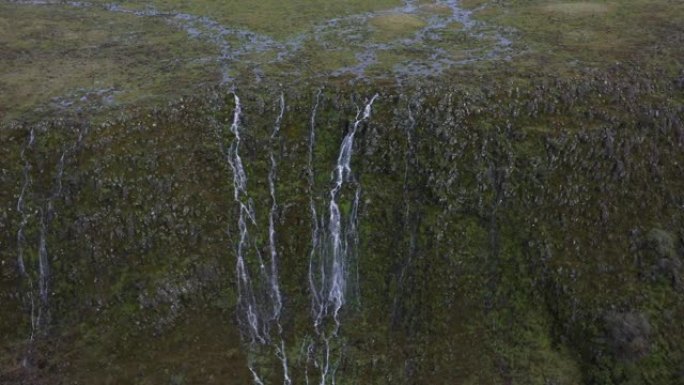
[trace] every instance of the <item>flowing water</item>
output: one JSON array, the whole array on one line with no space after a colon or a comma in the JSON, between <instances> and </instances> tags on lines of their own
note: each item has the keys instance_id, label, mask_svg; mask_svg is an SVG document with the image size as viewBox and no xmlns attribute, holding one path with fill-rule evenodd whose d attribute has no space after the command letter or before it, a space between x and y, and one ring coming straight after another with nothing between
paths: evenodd
<instances>
[{"instance_id":1,"label":"flowing water","mask_svg":"<svg viewBox=\"0 0 684 385\"><path fill-rule=\"evenodd\" d=\"M314 156L316 124L316 115L320 102L321 92L320 88L315 97L315 102L312 109L309 127L307 174L309 195L309 206L311 218L311 245L309 257L308 274L309 289L311 294L311 314L314 320L314 328L316 335L320 336L317 320L320 318L322 294L317 287L316 275L319 271L321 279L325 280L325 271L324 266L320 263L320 270L316 268L317 254L320 244L320 227L319 223L323 223L323 219L318 217L315 199L315 179ZM306 361L305 370L305 383L309 385L309 363L313 362L318 368L319 364L315 357L315 341L312 340L306 347L304 356Z\"/></svg>"},{"instance_id":2,"label":"flowing water","mask_svg":"<svg viewBox=\"0 0 684 385\"><path fill-rule=\"evenodd\" d=\"M320 376L319 384L334 384L337 362L334 356L341 353L336 350L341 323L340 313L350 294L350 269L350 264L359 260L355 254L358 241L357 220L361 190L353 175L351 165L355 137L362 124L370 119L373 104L378 97L377 93L359 109L340 145L339 152L332 174L332 185L327 195L327 216L319 217L315 197L314 158L316 115L321 96L320 90L316 95L309 126L309 142L307 168L312 223L308 281L311 294L311 314L315 336L306 347L305 383L309 382L309 363L313 363ZM268 219L268 240L269 260L265 261L260 252L262 246L250 231L259 232L254 202L250 197L247 186L247 176L240 153L242 145L242 106L240 98L234 93L235 106L230 130L232 140L229 147L223 151L232 172L234 201L237 207L237 223L238 235L235 251L235 268L237 281L238 303L237 314L241 332L249 350L248 367L255 384L266 384L270 368L262 367L267 350L273 352L280 363L283 385L293 384L281 320L283 303L280 286L277 224L279 209L277 197L278 159L281 126L286 109L284 94L278 98L279 111L269 139L269 158L268 188L270 199ZM347 187L351 188L348 202L342 203Z\"/></svg>"},{"instance_id":3,"label":"flowing water","mask_svg":"<svg viewBox=\"0 0 684 385\"><path fill-rule=\"evenodd\" d=\"M358 256L354 255L358 241L357 228L357 219L360 196L360 187L354 179L351 167L354 139L361 125L370 118L372 106L379 95L375 94L358 112L354 122L342 140L336 165L332 174L332 187L329 192L328 215L327 222L318 218L314 201L311 197L310 206L312 221L312 248L309 265L309 281L312 299L312 314L314 331L319 340L318 344L314 341L310 344L307 354L316 356L316 347L320 346L320 352L314 362L320 373L320 384L335 383L336 364L332 358L334 346L341 326L340 311L348 300L350 262L358 262ZM317 97L311 120L309 148L309 176L310 190L313 190L313 171L312 164L315 133L315 114L318 103ZM342 191L346 184L356 184L350 208L344 212L340 208ZM327 326L325 321L331 321L333 325Z\"/></svg>"},{"instance_id":4,"label":"flowing water","mask_svg":"<svg viewBox=\"0 0 684 385\"><path fill-rule=\"evenodd\" d=\"M282 308L282 298L279 285L278 262L278 256L276 242L276 234L275 225L278 208L276 196L277 164L274 153L279 137L280 129L285 110L285 101L284 94L281 94L279 99L280 105L280 112L274 125L273 132L271 136L271 143L269 156L271 165L268 178L269 182L269 190L272 202L271 209L269 215L269 246L271 257L270 261L271 265L270 277L271 295L273 303L273 309L272 320L276 322L278 336L279 340L276 344L276 355L281 362L283 373L283 384L288 385L292 383L290 377L285 342L282 335L283 329L280 320Z\"/></svg>"},{"instance_id":5,"label":"flowing water","mask_svg":"<svg viewBox=\"0 0 684 385\"><path fill-rule=\"evenodd\" d=\"M242 107L239 97L234 94L235 108L230 129L234 139L225 154L233 175L234 199L238 207L238 223L239 235L236 251L236 271L238 287L238 317L243 337L248 344L253 357L257 357L259 349L271 346L281 366L284 385L291 384L287 351L281 321L281 315L283 304L279 281L276 223L278 219L278 207L276 190L278 165L276 151L279 147L279 139L280 129L285 111L285 99L282 93L279 99L279 114L274 124L270 138L268 183L271 202L268 220L268 246L270 259L267 266L263 260L258 242L250 237L250 228L258 229L253 199L249 198L247 187L247 175L240 156ZM263 384L265 380L255 358L250 357L248 364L255 384ZM249 267L256 265L257 274L253 277ZM254 257L256 263L250 263L250 256Z\"/></svg>"},{"instance_id":6,"label":"flowing water","mask_svg":"<svg viewBox=\"0 0 684 385\"><path fill-rule=\"evenodd\" d=\"M63 5L81 8L95 8L142 17L160 17L192 37L212 43L220 52L217 62L222 66L223 84L237 83L233 77L235 65L248 63L250 55L275 52L275 58L267 62L251 63L258 80L263 65L287 61L300 53L306 41L313 40L325 46L340 38L355 47L357 64L332 70L332 76L349 75L363 78L371 65L378 63L378 53L415 46L425 47L428 51L428 61L415 60L411 65L394 66L397 77L437 73L457 63L444 50L431 43L440 40L440 31L457 22L470 34L482 37L481 25L473 21L471 12L460 9L458 1L450 0L436 2L450 11L428 17L425 25L412 36L381 43L359 37L358 30L376 17L395 14L420 15L423 10L415 1L406 1L403 6L393 9L331 19L315 25L311 30L280 41L252 31L224 26L208 17L175 12L160 12L154 8L130 9L116 3L61 2L33 0L19 3L38 5ZM379 95L374 95L361 107L340 144L337 160L331 176L331 186L325 197L326 208L318 210L316 197L314 159L316 132L316 115L321 96L320 89L316 96L310 119L308 163L309 208L312 222L308 272L313 336L306 347L305 382L309 383L309 363L313 364L320 376L319 384L334 383L340 352L341 311L350 300L360 301L360 284L358 262L358 214L362 188L354 177L351 166L355 137L361 125L370 119L373 104ZM289 385L293 382L281 320L283 301L279 280L279 262L277 225L279 208L277 199L278 157L281 124L285 113L285 99L282 93L278 99L279 111L270 135L268 184L270 203L268 218L268 245L258 243L260 230L255 204L248 190L248 177L240 152L242 147L243 115L241 100L234 92L235 108L229 129L232 140L229 146L221 149L232 172L233 197L236 207L235 271L238 297L237 316L243 338L249 346L248 368L256 384L267 383L268 371L260 366L259 358L269 351L280 363L283 384ZM33 146L35 136L32 130L30 138L22 153L24 164L24 179L16 207L22 218L17 234L19 270L28 282L28 301L31 305L32 323L32 337L41 328L49 308L50 272L48 237L50 224L55 216L54 202L60 198L66 156L76 147L64 149L57 163L53 190L40 209L32 214L26 207L25 198L31 187L31 165L26 156ZM26 225L34 218L38 219L37 272L28 274L24 256ZM409 222L410 212L408 190L409 156L406 161L404 179L405 223ZM505 49L510 42L499 36L495 50ZM412 152L411 126L406 132L408 151ZM34 299L33 275L37 281L37 296L39 303ZM403 270L398 281L401 287L405 274ZM268 248L268 262L261 254ZM409 121L415 125L409 105ZM475 55L473 60L480 59L481 53ZM77 144L83 139L80 132Z\"/></svg>"},{"instance_id":7,"label":"flowing water","mask_svg":"<svg viewBox=\"0 0 684 385\"><path fill-rule=\"evenodd\" d=\"M239 97L234 94L235 109L230 131L234 135L234 139L227 152L226 156L233 175L234 200L238 206L238 239L236 247L236 271L238 286L238 301L242 308L241 320L246 329L246 334L251 342L266 343L267 338L264 332L260 315L245 258L249 243L248 222L255 223L252 201L248 198L246 188L247 179L239 152L241 143L240 128L240 122L242 111Z\"/></svg>"},{"instance_id":8,"label":"flowing water","mask_svg":"<svg viewBox=\"0 0 684 385\"><path fill-rule=\"evenodd\" d=\"M50 283L51 279L50 256L48 246L48 237L50 226L56 215L55 202L62 198L63 190L63 180L66 160L68 155L76 152L83 140L86 130L79 130L76 141L62 150L55 167L55 171L52 181L52 188L47 197L40 198L37 193L31 191L32 182L31 173L33 168L29 159L29 154L34 148L36 140L36 130L31 128L27 143L21 152L21 158L24 162L22 187L16 205L16 209L21 218L17 235L17 264L20 274L26 283L25 296L25 304L30 317L30 334L28 338L28 352L22 360L22 366L28 366L32 349L32 344L38 334L44 332L50 321L49 315L50 311ZM38 227L38 239L35 247L37 254L37 261L25 261L25 251L31 248L30 239L26 234L27 226L34 224ZM31 209L27 204L27 199L30 196L38 208ZM36 288L35 281L37 281L37 292Z\"/></svg>"},{"instance_id":9,"label":"flowing water","mask_svg":"<svg viewBox=\"0 0 684 385\"><path fill-rule=\"evenodd\" d=\"M27 211L25 199L32 183L30 174L32 166L28 159L28 152L33 148L35 141L35 129L30 129L29 138L26 145L21 152L21 158L24 162L23 171L23 181L21 191L17 201L16 209L21 218L17 235L17 263L20 274L27 281L26 300L28 303L31 325L30 323L31 330L28 338L29 346L29 354L25 355L22 360L22 366L27 367L30 353L31 345L34 340L37 329L38 319L36 305L34 298L34 289L33 280L27 271L24 259L24 253L26 246L25 230L30 220L31 216Z\"/></svg>"},{"instance_id":10,"label":"flowing water","mask_svg":"<svg viewBox=\"0 0 684 385\"><path fill-rule=\"evenodd\" d=\"M21 152L21 158L24 162L23 173L23 181L21 191L17 201L16 210L20 215L21 219L17 235L18 254L17 261L20 273L25 276L26 274L26 270L24 260L24 248L25 238L24 231L29 219L29 215L26 211L25 202L25 198L27 191L30 187L31 181L30 173L31 165L27 158L27 151L31 150L35 141L35 130L31 129L28 142Z\"/></svg>"},{"instance_id":11,"label":"flowing water","mask_svg":"<svg viewBox=\"0 0 684 385\"><path fill-rule=\"evenodd\" d=\"M256 224L252 201L247 195L247 178L239 152L241 144L240 127L240 122L242 115L242 109L239 96L234 94L235 107L232 124L229 129L234 138L226 154L233 176L234 200L238 207L238 238L235 255L236 261L237 290L238 296L238 318L243 336L251 346L257 344L266 345L269 341L268 325L264 317L264 308L257 301L246 259L250 244L248 224ZM248 366L256 384L264 384L256 369L252 359L248 359ZM264 269L262 260L259 268Z\"/></svg>"}]
</instances>

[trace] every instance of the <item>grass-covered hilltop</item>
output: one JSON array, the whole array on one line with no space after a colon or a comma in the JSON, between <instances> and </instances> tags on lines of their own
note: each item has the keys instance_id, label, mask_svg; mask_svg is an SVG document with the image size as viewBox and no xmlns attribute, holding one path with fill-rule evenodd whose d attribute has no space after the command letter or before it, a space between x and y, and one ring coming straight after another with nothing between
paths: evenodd
<instances>
[{"instance_id":1,"label":"grass-covered hilltop","mask_svg":"<svg viewBox=\"0 0 684 385\"><path fill-rule=\"evenodd\" d=\"M684 2L672 0L575 1L387 0L6 1L0 0L0 384L257 384L684 385Z\"/></svg>"}]
</instances>

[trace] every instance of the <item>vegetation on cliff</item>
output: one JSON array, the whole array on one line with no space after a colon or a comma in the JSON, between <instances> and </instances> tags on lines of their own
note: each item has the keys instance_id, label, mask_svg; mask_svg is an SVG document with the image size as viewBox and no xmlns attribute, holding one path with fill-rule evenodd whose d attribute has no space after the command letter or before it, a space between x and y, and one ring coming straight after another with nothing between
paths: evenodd
<instances>
[{"instance_id":1,"label":"vegetation on cliff","mask_svg":"<svg viewBox=\"0 0 684 385\"><path fill-rule=\"evenodd\" d=\"M331 370L339 384L684 384L684 150L683 5L667 0L608 2L495 1L319 2L307 8L301 1L245 3L156 1L44 4L40 2L0 3L0 64L0 384L244 384L252 382L251 363L267 383L286 382L281 360L286 354L292 383L319 382L322 371ZM348 288L354 292L339 314L340 331L327 346L333 357L325 369L312 357L320 353L319 328L312 324L311 258L314 253L312 208L325 220L343 142L356 123L349 177L334 197L342 217L356 215ZM276 354L247 340L241 322L236 253L241 233L235 183L235 115L240 127L239 153L249 187L241 198L251 206L249 270L257 273L271 250L269 221L273 218L282 308L279 319L285 350ZM367 119L360 119L372 96L378 94ZM283 15L301 15L301 23L287 23Z\"/></svg>"}]
</instances>

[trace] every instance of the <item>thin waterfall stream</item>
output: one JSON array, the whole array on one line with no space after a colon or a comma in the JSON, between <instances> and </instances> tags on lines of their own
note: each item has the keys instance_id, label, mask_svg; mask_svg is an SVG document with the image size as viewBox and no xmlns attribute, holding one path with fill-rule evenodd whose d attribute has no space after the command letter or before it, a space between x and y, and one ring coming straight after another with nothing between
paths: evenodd
<instances>
[{"instance_id":1,"label":"thin waterfall stream","mask_svg":"<svg viewBox=\"0 0 684 385\"><path fill-rule=\"evenodd\" d=\"M239 235L236 251L236 268L238 299L238 316L243 337L249 344L252 356L257 356L257 347L272 347L282 369L283 385L291 385L291 380L287 352L281 320L283 304L279 280L277 240L276 224L279 210L276 191L278 162L275 152L279 146L280 130L286 106L284 96L281 92L279 99L279 113L274 124L270 138L269 155L270 167L268 175L268 184L271 203L268 218L268 239L269 261L267 266L262 258L257 238L251 239L249 231L250 226L258 230L254 201L249 197L247 187L247 175L240 155L242 107L239 97L234 93L235 107L230 131L234 138L226 153L226 157L233 174L234 200L238 206L238 223ZM264 384L264 376L260 372L255 359L250 357L247 362L255 384ZM256 260L259 275L253 280L249 267L250 250L253 245L253 255ZM271 334L275 326L275 337Z\"/></svg>"},{"instance_id":2,"label":"thin waterfall stream","mask_svg":"<svg viewBox=\"0 0 684 385\"><path fill-rule=\"evenodd\" d=\"M242 115L242 109L238 95L234 94L235 107L230 130L234 137L233 141L227 151L226 157L233 175L234 200L238 206L238 224L239 236L236 247L236 266L238 305L238 320L242 326L241 332L250 345L261 344L266 344L269 338L267 329L268 324L264 322L263 309L260 309L257 301L246 261L246 253L249 246L249 238L248 223L256 224L252 200L247 197L247 178L239 152L241 143L240 128L240 122ZM254 366L251 359L248 359L248 366L256 384L264 384Z\"/></svg>"},{"instance_id":3,"label":"thin waterfall stream","mask_svg":"<svg viewBox=\"0 0 684 385\"><path fill-rule=\"evenodd\" d=\"M31 189L33 183L31 173L33 167L29 159L29 152L34 149L37 135L35 129L29 130L29 137L25 146L21 152L20 157L24 163L22 174L23 179L19 196L17 200L16 209L21 218L16 237L17 243L17 264L20 275L26 283L25 301L30 317L30 334L27 340L28 344L28 353L22 358L22 365L27 368L37 334L45 332L50 320L50 283L51 279L50 256L48 244L48 237L50 226L57 214L55 202L63 197L63 182L66 160L68 155L75 154L81 145L87 130L83 128L78 130L78 134L74 143L63 147L57 161L48 196L41 199ZM38 228L38 241L36 246L37 261L27 261L25 257L26 251L31 247L27 238L26 230L33 220ZM32 210L27 204L27 198L33 194L34 205L39 207ZM37 281L37 293L36 288L35 281Z\"/></svg>"},{"instance_id":4,"label":"thin waterfall stream","mask_svg":"<svg viewBox=\"0 0 684 385\"><path fill-rule=\"evenodd\" d=\"M271 142L269 158L271 167L269 173L268 179L269 183L269 190L272 202L271 209L269 215L269 246L271 257L271 269L270 274L271 294L273 302L273 311L272 320L275 321L277 328L277 333L279 341L275 343L276 355L281 362L283 373L283 385L290 385L292 382L289 373L288 361L285 343L283 336L283 328L280 321L283 304L279 283L278 264L278 255L276 243L276 234L275 225L278 208L276 196L277 164L276 158L274 154L274 150L277 146L283 117L285 110L285 101L284 94L281 93L279 101L280 103L280 112L274 125L273 132L271 136Z\"/></svg>"},{"instance_id":5,"label":"thin waterfall stream","mask_svg":"<svg viewBox=\"0 0 684 385\"><path fill-rule=\"evenodd\" d=\"M232 136L230 146L221 148L232 172L233 198L236 204L238 236L235 249L235 266L238 299L237 316L242 336L249 350L247 364L254 384L268 384L273 376L272 370L262 366L272 352L280 364L283 385L293 384L282 322L283 300L280 285L277 223L279 214L277 195L278 175L278 152L280 148L280 131L286 109L284 93L278 99L278 113L268 141L269 151L268 191L270 200L267 245L259 245L259 229L254 200L250 197L247 186L248 177L241 155L243 123L243 108L240 98L234 93L234 110L229 130ZM309 194L309 206L312 222L308 274L309 287L311 294L311 317L315 336L306 348L305 382L310 383L308 363L312 363L320 375L319 384L334 384L338 361L335 356L342 353L337 348L341 325L340 312L349 299L350 281L350 264L357 260L356 251L358 242L357 221L361 189L352 172L351 163L355 138L362 124L370 119L373 104L378 97L377 93L360 108L342 139L331 178L332 185L327 194L327 217L318 215L315 197L314 159L316 116L321 97L320 89L316 95L309 123L309 137L307 166L307 179ZM342 191L350 184L350 202L342 203ZM268 248L269 261L263 258L260 250Z\"/></svg>"},{"instance_id":6,"label":"thin waterfall stream","mask_svg":"<svg viewBox=\"0 0 684 385\"><path fill-rule=\"evenodd\" d=\"M309 289L311 293L311 315L315 320L317 316L319 307L319 294L316 286L314 269L316 253L319 247L320 239L320 229L315 200L315 177L314 158L316 118L317 111L320 103L321 92L320 88L316 93L314 105L312 109L309 127L307 172L309 201L309 207L311 219L311 246L309 255L308 276ZM305 359L306 357L305 372L305 383L309 385L309 362L314 361L315 349L315 344L313 340L306 347ZM321 268L320 273L322 277L325 277L325 270ZM316 323L314 323L315 334L319 334Z\"/></svg>"},{"instance_id":7,"label":"thin waterfall stream","mask_svg":"<svg viewBox=\"0 0 684 385\"><path fill-rule=\"evenodd\" d=\"M24 163L22 172L23 176L23 181L21 191L18 198L16 206L16 211L20 214L21 218L17 235L17 263L20 274L26 281L28 286L26 293L29 309L31 330L28 339L29 354L25 355L22 360L22 366L28 367L28 360L38 326L38 322L37 310L35 305L33 280L31 276L27 271L24 259L24 252L26 245L25 229L30 220L31 216L27 211L25 200L27 192L29 191L32 183L30 172L32 167L28 159L27 151L29 151L33 148L35 141L35 130L31 129L29 133L29 138L25 146L22 150L20 156Z\"/></svg>"},{"instance_id":8,"label":"thin waterfall stream","mask_svg":"<svg viewBox=\"0 0 684 385\"><path fill-rule=\"evenodd\" d=\"M18 250L17 261L19 269L21 275L26 275L26 269L24 259L24 248L23 250L25 239L24 231L29 219L29 215L26 211L25 200L25 196L32 182L30 175L31 165L27 158L26 152L32 148L35 142L35 129L30 129L29 138L27 144L22 150L20 156L24 163L23 170L23 181L21 191L16 204L16 211L20 213L21 219L18 231L17 232L17 242Z\"/></svg>"},{"instance_id":9,"label":"thin waterfall stream","mask_svg":"<svg viewBox=\"0 0 684 385\"><path fill-rule=\"evenodd\" d=\"M350 260L358 258L353 255L357 237L356 226L361 187L357 184L351 206L347 213L340 212L340 196L344 185L354 181L351 167L354 139L361 124L370 118L373 103L380 96L376 94L358 111L353 123L341 142L338 158L332 174L332 187L328 194L329 198L327 223L320 219L321 226L319 226L314 201L310 203L312 219L312 251L310 257L309 280L312 299L312 313L314 330L323 345L323 350L315 364L320 372L320 384L335 383L335 374L336 368L332 360L333 341L337 339L341 324L339 314L347 299ZM318 101L317 97L311 120L309 151L310 185L313 179L312 161L315 132L315 114ZM326 320L332 320L333 324L329 329L325 327ZM313 341L307 350L311 352L315 351L315 345Z\"/></svg>"}]
</instances>

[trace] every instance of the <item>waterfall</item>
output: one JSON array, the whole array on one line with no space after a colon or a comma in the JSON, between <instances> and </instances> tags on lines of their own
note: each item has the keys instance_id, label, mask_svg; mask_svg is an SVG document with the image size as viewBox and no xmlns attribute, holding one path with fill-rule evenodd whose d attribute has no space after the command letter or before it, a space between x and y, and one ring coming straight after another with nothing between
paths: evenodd
<instances>
[{"instance_id":1,"label":"waterfall","mask_svg":"<svg viewBox=\"0 0 684 385\"><path fill-rule=\"evenodd\" d=\"M31 165L27 157L27 152L33 148L35 141L35 131L31 128L29 136L28 142L21 152L21 158L24 162L22 187L17 202L16 209L21 217L21 219L17 233L17 264L20 275L24 277L27 281L28 285L27 295L29 304L31 325L31 331L28 340L29 344L33 342L37 328L37 319L34 295L33 280L27 271L24 259L24 250L26 241L25 234L25 229L30 219L30 215L26 212L25 196L32 183L30 173ZM26 367L28 364L28 358L26 355L22 360L22 366Z\"/></svg>"},{"instance_id":2,"label":"waterfall","mask_svg":"<svg viewBox=\"0 0 684 385\"><path fill-rule=\"evenodd\" d=\"M315 136L315 123L317 111L320 102L321 90L319 89L316 95L314 104L311 115L309 131L308 156L307 169L309 204L312 225L311 230L311 249L309 257L309 267L308 271L309 287L311 294L311 308L316 334L320 335L317 321L321 316L321 299L322 293L317 290L315 279L315 261L320 242L320 230L315 201L315 172L313 164L314 160ZM309 385L309 378L308 363L314 360L315 352L315 345L313 340L308 345L306 350L305 379L305 384ZM324 264L320 264L320 269L321 280L324 280L325 274Z\"/></svg>"},{"instance_id":3,"label":"waterfall","mask_svg":"<svg viewBox=\"0 0 684 385\"><path fill-rule=\"evenodd\" d=\"M32 345L38 332L43 331L49 320L49 296L51 273L48 248L48 237L50 224L56 215L55 202L62 197L63 189L63 179L66 159L69 153L75 153L81 143L86 132L86 128L79 130L76 142L70 146L65 146L57 162L49 195L43 199L42 204L33 214L27 208L26 200L33 184L31 176L31 166L27 153L34 148L36 139L35 130L31 129L27 143L21 152L21 158L24 163L22 187L18 198L16 208L21 218L17 234L17 267L20 274L25 280L27 285L26 294L28 310L30 314L31 330L28 340L28 353L22 360L22 365L27 368L32 349ZM25 250L27 246L26 227L38 212L37 220L39 228L37 250L37 268L31 268L30 261L25 260ZM37 279L37 293L34 283Z\"/></svg>"},{"instance_id":4,"label":"waterfall","mask_svg":"<svg viewBox=\"0 0 684 385\"><path fill-rule=\"evenodd\" d=\"M315 173L313 165L314 159L315 137L315 123L316 115L320 100L321 90L319 90L316 96L315 103L312 110L310 123L308 161L308 178L310 202L310 209L312 224L312 245L309 257L309 273L308 275L311 294L312 308L312 315L315 321L314 325L318 334L318 322L322 317L322 297L323 293L317 289L314 270L316 255L319 249L320 241L320 231L319 224L314 197L315 193ZM324 265L320 263L320 273L321 281L325 282L325 272Z\"/></svg>"},{"instance_id":5,"label":"waterfall","mask_svg":"<svg viewBox=\"0 0 684 385\"><path fill-rule=\"evenodd\" d=\"M23 182L20 194L17 201L16 210L21 217L19 228L17 232L17 245L18 249L17 262L18 268L21 275L26 276L26 269L23 256L24 250L25 237L24 232L25 228L28 223L29 217L25 210L25 195L31 184L31 180L30 173L31 167L30 163L26 157L26 152L33 147L35 140L35 134L34 129L31 129L28 142L21 152L21 158L24 162L23 173Z\"/></svg>"},{"instance_id":6,"label":"waterfall","mask_svg":"<svg viewBox=\"0 0 684 385\"><path fill-rule=\"evenodd\" d=\"M41 302L43 307L47 308L48 304L48 296L50 273L50 268L48 259L47 242L47 230L55 214L54 201L61 197L63 186L62 179L63 179L65 159L69 149L64 149L57 164L54 180L55 187L46 204L46 208L42 211L40 227L39 254L39 291ZM73 146L73 150L77 147L78 143Z\"/></svg>"},{"instance_id":7,"label":"waterfall","mask_svg":"<svg viewBox=\"0 0 684 385\"><path fill-rule=\"evenodd\" d=\"M370 118L372 104L379 95L375 94L362 110L358 112L351 130L345 136L342 142L336 166L333 173L334 183L329 195L330 199L329 206L329 219L327 229L327 233L330 251L329 261L331 276L328 282L323 283L327 288L327 299L324 313L328 313L332 308L332 313L335 324L334 335L339 328L339 312L344 304L347 285L348 242L348 235L355 236L355 225L347 226L348 232L343 229L342 216L339 205L340 195L343 185L352 180L351 167L350 163L353 149L354 139L360 124ZM353 207L349 216L349 224L356 224L355 216L360 194L358 186L354 198ZM316 321L320 323L321 319Z\"/></svg>"},{"instance_id":8,"label":"waterfall","mask_svg":"<svg viewBox=\"0 0 684 385\"><path fill-rule=\"evenodd\" d=\"M293 382L290 380L285 344L282 334L283 330L280 321L282 306L282 298L279 286L278 267L278 255L276 247L276 239L275 222L278 208L275 191L275 183L277 175L277 163L273 152L277 142L281 125L285 110L285 103L284 94L280 94L280 112L276 120L271 137L270 156L271 167L268 175L269 189L272 202L271 209L269 215L269 246L271 257L270 261L271 265L270 277L271 295L273 302L273 310L272 319L276 323L279 340L279 344L276 344L276 355L281 362L283 373L283 381L284 385L289 385Z\"/></svg>"},{"instance_id":9,"label":"waterfall","mask_svg":"<svg viewBox=\"0 0 684 385\"><path fill-rule=\"evenodd\" d=\"M312 219L312 247L309 266L309 281L312 299L312 312L314 331L323 344L322 358L314 363L320 372L320 384L335 383L335 368L331 358L333 341L337 338L340 327L339 314L347 299L349 267L350 260L357 242L357 218L360 195L360 186L356 186L351 208L344 214L340 208L340 195L345 184L352 182L351 161L355 136L361 124L370 118L372 106L378 95L376 94L358 111L353 124L342 140L336 164L332 174L333 185L329 192L328 217L327 223L318 219L312 194L310 203ZM312 165L315 134L315 114L318 103L318 95L311 119L309 151L309 181L311 193L313 194L313 172ZM324 323L332 318L333 327L326 331ZM314 348L313 341L310 350Z\"/></svg>"},{"instance_id":10,"label":"waterfall","mask_svg":"<svg viewBox=\"0 0 684 385\"><path fill-rule=\"evenodd\" d=\"M280 112L275 124L271 138L271 144L269 157L271 166L268 176L269 191L272 203L269 215L269 243L271 270L270 275L271 293L273 300L273 319L278 321L282 307L282 299L279 288L278 277L276 239L275 222L278 208L275 190L275 183L277 176L277 163L273 151L278 139L279 132L285 108L284 95L280 95Z\"/></svg>"},{"instance_id":11,"label":"waterfall","mask_svg":"<svg viewBox=\"0 0 684 385\"><path fill-rule=\"evenodd\" d=\"M234 93L235 108L230 130L234 138L227 152L226 157L233 174L234 200L238 206L238 226L239 236L236 251L236 269L238 304L238 318L242 327L241 331L244 337L249 340L250 344L267 344L268 334L262 327L267 327L262 319L254 292L249 272L246 263L246 250L249 244L248 221L255 224L255 217L252 202L247 196L247 178L239 152L241 143L240 124L242 109L238 95ZM251 358L248 358L248 368L252 375L254 383L258 385L264 385L254 366ZM264 263L259 263L262 268Z\"/></svg>"},{"instance_id":12,"label":"waterfall","mask_svg":"<svg viewBox=\"0 0 684 385\"><path fill-rule=\"evenodd\" d=\"M247 196L246 185L247 179L239 152L241 142L240 129L240 122L242 111L239 97L234 94L235 108L230 129L234 139L227 152L227 159L233 175L234 199L238 206L238 224L239 236L236 251L236 273L237 279L238 301L242 308L242 320L247 328L247 334L251 342L265 343L267 339L266 333L262 333L260 316L257 306L257 302L253 291L252 284L245 260L246 250L249 246L248 222L255 224L255 219L252 201Z\"/></svg>"},{"instance_id":13,"label":"waterfall","mask_svg":"<svg viewBox=\"0 0 684 385\"><path fill-rule=\"evenodd\" d=\"M271 204L268 219L268 246L270 259L267 266L262 258L259 245L254 241L254 254L259 271L257 279L253 280L248 267L248 259L251 242L249 231L250 226L257 227L254 204L247 191L247 177L239 151L241 145L240 124L242 117L242 108L239 97L234 93L235 107L230 130L234 138L225 156L233 173L234 199L238 206L238 223L239 235L236 251L236 269L238 296L238 318L240 322L242 335L249 343L251 349L270 346L274 349L276 358L280 361L284 385L291 385L292 381L290 376L288 360L282 325L280 320L283 305L279 282L276 222L279 209L276 196L277 164L275 150L278 146L280 129L285 111L285 101L284 94L280 94L279 103L280 110L272 130L269 153L270 167L268 182ZM248 361L248 368L252 375L254 383L258 385L264 384L264 379L259 374L251 357ZM274 325L276 331L271 333Z\"/></svg>"}]
</instances>

